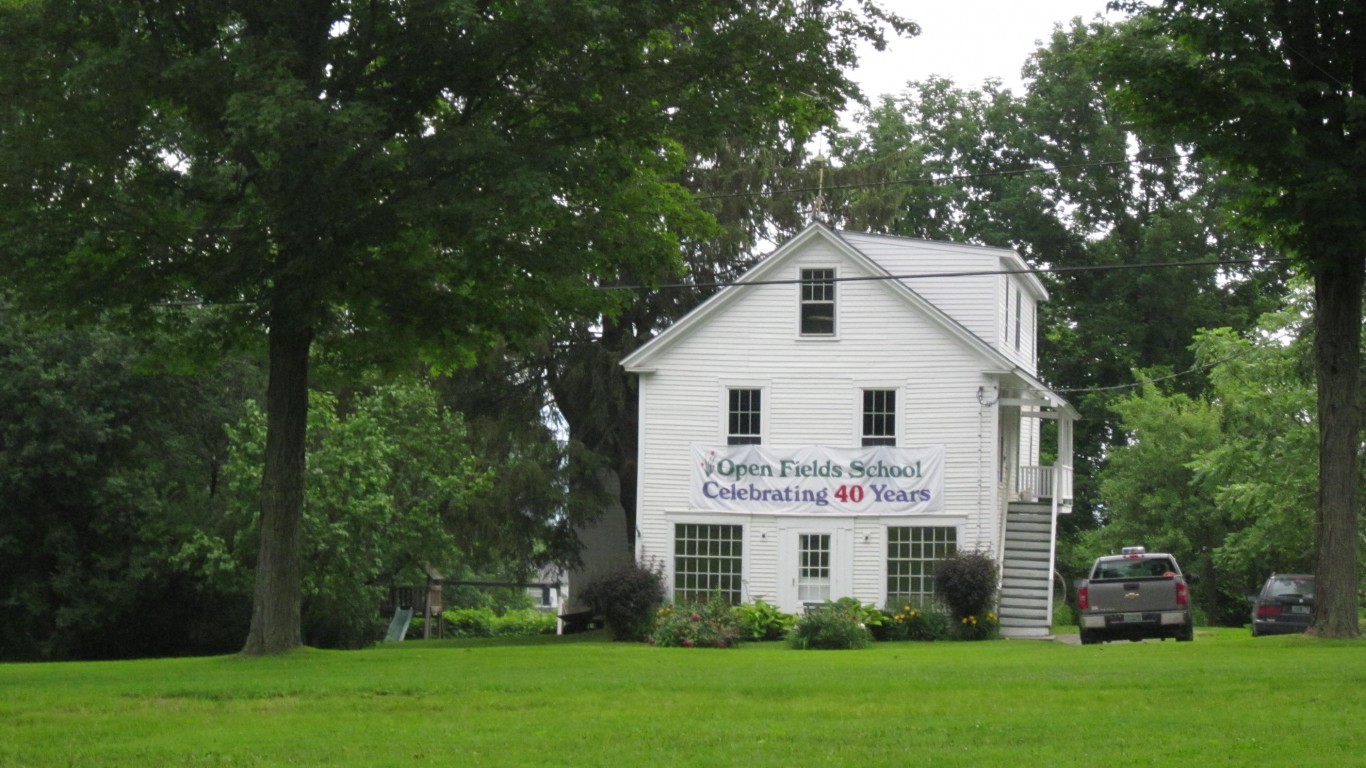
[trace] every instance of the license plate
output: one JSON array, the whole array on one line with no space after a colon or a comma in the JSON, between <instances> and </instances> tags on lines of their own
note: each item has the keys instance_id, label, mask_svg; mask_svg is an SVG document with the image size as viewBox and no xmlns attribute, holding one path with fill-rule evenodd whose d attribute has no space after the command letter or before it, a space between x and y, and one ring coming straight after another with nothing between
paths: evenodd
<instances>
[{"instance_id":1,"label":"license plate","mask_svg":"<svg viewBox=\"0 0 1366 768\"><path fill-rule=\"evenodd\" d=\"M1143 615L1140 613L1124 613L1121 618L1121 623L1138 623L1143 621Z\"/></svg>"},{"instance_id":2,"label":"license plate","mask_svg":"<svg viewBox=\"0 0 1366 768\"><path fill-rule=\"evenodd\" d=\"M1294 605L1289 608L1290 613L1295 614L1304 614L1306 615L1311 613L1311 607L1303 605Z\"/></svg>"}]
</instances>

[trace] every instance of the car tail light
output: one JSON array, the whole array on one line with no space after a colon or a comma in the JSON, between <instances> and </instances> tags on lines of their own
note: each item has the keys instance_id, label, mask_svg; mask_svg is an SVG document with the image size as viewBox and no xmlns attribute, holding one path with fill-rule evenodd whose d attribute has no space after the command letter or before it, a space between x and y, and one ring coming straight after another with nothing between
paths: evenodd
<instances>
[{"instance_id":1,"label":"car tail light","mask_svg":"<svg viewBox=\"0 0 1366 768\"><path fill-rule=\"evenodd\" d=\"M1281 606L1274 604L1263 604L1257 606L1256 611L1257 618L1269 618L1281 615Z\"/></svg>"},{"instance_id":2,"label":"car tail light","mask_svg":"<svg viewBox=\"0 0 1366 768\"><path fill-rule=\"evenodd\" d=\"M1189 604L1188 588L1186 584L1179 581L1176 585L1176 601L1178 606L1185 606Z\"/></svg>"},{"instance_id":3,"label":"car tail light","mask_svg":"<svg viewBox=\"0 0 1366 768\"><path fill-rule=\"evenodd\" d=\"M1089 600L1088 589L1085 585L1078 588L1078 608L1083 611L1088 610L1089 608Z\"/></svg>"}]
</instances>

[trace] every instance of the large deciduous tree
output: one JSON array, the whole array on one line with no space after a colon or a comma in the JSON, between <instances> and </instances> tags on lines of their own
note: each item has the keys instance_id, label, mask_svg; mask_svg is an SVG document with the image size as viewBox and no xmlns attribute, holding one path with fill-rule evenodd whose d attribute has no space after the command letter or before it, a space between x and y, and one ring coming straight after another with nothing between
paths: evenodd
<instances>
[{"instance_id":1,"label":"large deciduous tree","mask_svg":"<svg viewBox=\"0 0 1366 768\"><path fill-rule=\"evenodd\" d=\"M1203 164L1182 159L1168 132L1135 125L1121 114L1111 92L1097 82L1089 52L1116 36L1110 27L1076 21L1060 28L1024 65L1025 89L1019 95L992 82L969 89L941 79L910 83L900 95L887 97L860 118L858 127L835 144L836 172L830 210L851 228L1015 247L1037 268L1060 270L1044 276L1052 297L1042 308L1039 370L1085 414L1076 433L1077 513L1062 520L1065 538L1106 519L1096 480L1110 450L1126 439L1110 406L1133 380L1133 369L1187 370L1196 363L1188 344L1198 328L1225 326L1245 331L1283 295L1285 269L1278 264L1218 264L1274 256L1270 249L1228 225L1221 205L1237 192L1239 181ZM1194 396L1203 379L1191 375L1172 385ZM1060 567L1089 567L1090 557Z\"/></svg>"},{"instance_id":2,"label":"large deciduous tree","mask_svg":"<svg viewBox=\"0 0 1366 768\"><path fill-rule=\"evenodd\" d=\"M229 337L265 334L270 357L260 546L247 654L282 652L300 644L301 523L310 354L318 342L348 353L405 361L415 352L446 364L470 361L495 338L523 339L558 321L609 311L628 295L595 290L603 280L651 281L677 267L679 237L696 223L687 193L667 177L681 170L686 138L733 134L758 142L796 135L832 116L854 89L844 74L859 39L880 41L885 15L869 0L851 12L836 0L665 0L518 0L258 0L142 2L34 0L0 6L0 266L24 282L26 299L73 309L123 305L137 313L167 302L208 302L238 308L222 328Z\"/></svg>"},{"instance_id":3,"label":"large deciduous tree","mask_svg":"<svg viewBox=\"0 0 1366 768\"><path fill-rule=\"evenodd\" d=\"M1117 87L1133 115L1196 147L1200 155L1247 179L1251 193L1243 199L1242 219L1258 234L1293 254L1313 278L1315 358L1319 439L1319 485L1315 526L1317 596L1312 635L1359 637L1357 602L1361 443L1361 347L1359 341L1366 276L1366 94L1366 6L1357 0L1167 0L1151 6L1130 2L1136 13L1122 38L1104 54L1102 76Z\"/></svg>"}]
</instances>

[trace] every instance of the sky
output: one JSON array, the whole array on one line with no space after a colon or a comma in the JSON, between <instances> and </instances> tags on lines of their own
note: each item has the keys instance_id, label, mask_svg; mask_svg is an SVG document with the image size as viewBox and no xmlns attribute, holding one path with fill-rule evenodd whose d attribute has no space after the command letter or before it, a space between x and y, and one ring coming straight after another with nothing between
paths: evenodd
<instances>
[{"instance_id":1,"label":"sky","mask_svg":"<svg viewBox=\"0 0 1366 768\"><path fill-rule=\"evenodd\" d=\"M906 82L938 75L950 78L960 87L974 88L990 77L999 78L1005 86L1019 92L1022 84L1018 73L1029 55L1050 37L1055 23L1065 23L1078 16L1089 22L1105 12L1106 0L882 0L885 8L920 24L922 31L916 38L895 40L884 53L868 47L862 52L854 77L870 100L884 94L900 94Z\"/></svg>"}]
</instances>

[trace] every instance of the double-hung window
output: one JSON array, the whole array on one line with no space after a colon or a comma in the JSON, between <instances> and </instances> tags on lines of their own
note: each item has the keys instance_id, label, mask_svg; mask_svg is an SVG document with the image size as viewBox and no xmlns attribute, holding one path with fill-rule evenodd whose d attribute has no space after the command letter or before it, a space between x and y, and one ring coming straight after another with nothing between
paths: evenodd
<instances>
[{"instance_id":1,"label":"double-hung window","mask_svg":"<svg viewBox=\"0 0 1366 768\"><path fill-rule=\"evenodd\" d=\"M801 269L801 288L800 331L802 336L833 336L835 332L835 270L831 268Z\"/></svg>"},{"instance_id":2,"label":"double-hung window","mask_svg":"<svg viewBox=\"0 0 1366 768\"><path fill-rule=\"evenodd\" d=\"M755 388L730 388L728 395L727 445L756 445L762 443L762 390Z\"/></svg>"},{"instance_id":3,"label":"double-hung window","mask_svg":"<svg viewBox=\"0 0 1366 768\"><path fill-rule=\"evenodd\" d=\"M862 446L893 446L897 445L896 418L896 389L867 389L862 391L862 415L861 442Z\"/></svg>"}]
</instances>

